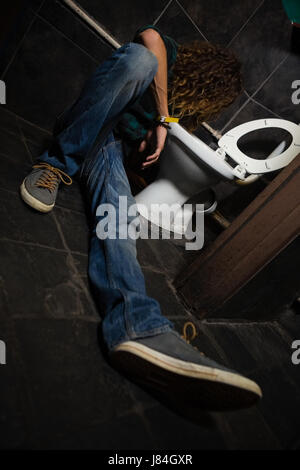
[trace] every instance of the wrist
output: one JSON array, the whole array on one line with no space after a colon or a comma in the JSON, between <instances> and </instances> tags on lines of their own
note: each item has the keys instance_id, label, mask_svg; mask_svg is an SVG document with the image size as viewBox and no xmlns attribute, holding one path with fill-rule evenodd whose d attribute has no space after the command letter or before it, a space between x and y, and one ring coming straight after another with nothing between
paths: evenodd
<instances>
[{"instance_id":1,"label":"wrist","mask_svg":"<svg viewBox=\"0 0 300 470\"><path fill-rule=\"evenodd\" d=\"M160 115L157 117L157 121L161 123L168 123L173 122L177 123L179 122L179 118L174 117L169 115Z\"/></svg>"},{"instance_id":2,"label":"wrist","mask_svg":"<svg viewBox=\"0 0 300 470\"><path fill-rule=\"evenodd\" d=\"M169 117L170 116L169 111L164 112L160 110L158 110L157 118L159 118L161 116Z\"/></svg>"},{"instance_id":3,"label":"wrist","mask_svg":"<svg viewBox=\"0 0 300 470\"><path fill-rule=\"evenodd\" d=\"M166 129L167 130L171 128L169 124L166 122L157 122L156 127L162 127Z\"/></svg>"}]
</instances>

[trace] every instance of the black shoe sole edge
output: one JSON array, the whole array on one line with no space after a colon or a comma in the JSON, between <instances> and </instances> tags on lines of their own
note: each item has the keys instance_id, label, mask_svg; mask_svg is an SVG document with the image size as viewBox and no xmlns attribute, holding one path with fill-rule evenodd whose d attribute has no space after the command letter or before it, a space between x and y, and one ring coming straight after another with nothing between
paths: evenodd
<instances>
[{"instance_id":1,"label":"black shoe sole edge","mask_svg":"<svg viewBox=\"0 0 300 470\"><path fill-rule=\"evenodd\" d=\"M256 404L262 396L259 386L254 382L237 374L224 371L220 369L213 369L209 367L192 364L193 372L188 368L182 369L184 362L169 357L143 346L144 352L151 354L147 357L141 355L141 345L134 351L125 350L124 343L110 354L109 360L114 367L136 383L156 391L164 396L168 396L172 402L186 402L191 406L207 411L231 411L250 407ZM161 360L163 355L167 360L172 359L172 364L167 364Z\"/></svg>"}]
</instances>

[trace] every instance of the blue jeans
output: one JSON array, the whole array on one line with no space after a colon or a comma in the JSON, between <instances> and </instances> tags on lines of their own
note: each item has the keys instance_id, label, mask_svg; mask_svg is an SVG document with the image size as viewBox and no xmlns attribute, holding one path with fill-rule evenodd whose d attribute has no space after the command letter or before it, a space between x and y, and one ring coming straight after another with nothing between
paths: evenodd
<instances>
[{"instance_id":1,"label":"blue jeans","mask_svg":"<svg viewBox=\"0 0 300 470\"><path fill-rule=\"evenodd\" d=\"M97 305L103 317L102 326L103 337L109 350L121 342L159 334L174 328L172 323L162 315L158 302L146 294L144 277L136 257L136 245L134 239L107 238L103 240L97 236L96 229L101 217L97 215L97 210L101 204L111 203L118 213L119 196L128 196L128 206L135 203L123 164L124 158L122 141L115 138L113 130L119 119L146 90L156 74L158 64L155 55L144 46L134 43L128 43L115 51L112 56L101 64L85 85L79 98L59 119L55 134L54 144L39 159L61 169L71 176L79 176L85 191L91 213L92 224L89 259L89 276L94 292ZM132 218L128 216L125 224L132 222Z\"/></svg>"}]
</instances>

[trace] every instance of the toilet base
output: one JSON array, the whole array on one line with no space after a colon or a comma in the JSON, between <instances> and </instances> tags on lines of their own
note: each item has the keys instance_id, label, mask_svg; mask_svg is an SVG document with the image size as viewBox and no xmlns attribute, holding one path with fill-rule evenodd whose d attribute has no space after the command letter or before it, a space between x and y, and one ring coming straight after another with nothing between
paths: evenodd
<instances>
[{"instance_id":1,"label":"toilet base","mask_svg":"<svg viewBox=\"0 0 300 470\"><path fill-rule=\"evenodd\" d=\"M203 191L192 198L186 200L183 204L171 202L169 203L159 203L159 202L148 204L145 202L148 200L141 196L136 197L137 209L141 216L146 220L152 224L174 234L174 236L184 237L187 233L192 221L193 214L197 212L200 216L209 214L215 211L217 207L217 202L215 192L210 188Z\"/></svg>"}]
</instances>

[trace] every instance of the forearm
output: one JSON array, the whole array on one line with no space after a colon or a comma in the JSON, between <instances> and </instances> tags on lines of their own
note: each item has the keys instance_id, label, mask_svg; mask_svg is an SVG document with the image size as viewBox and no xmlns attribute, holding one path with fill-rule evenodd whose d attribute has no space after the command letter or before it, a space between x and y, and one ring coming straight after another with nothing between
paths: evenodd
<instances>
[{"instance_id":1,"label":"forearm","mask_svg":"<svg viewBox=\"0 0 300 470\"><path fill-rule=\"evenodd\" d=\"M165 45L160 35L154 30L148 29L143 32L139 36L142 44L150 50L156 57L158 61L158 67L157 72L150 86L152 92L154 97L158 114L165 116L169 116L168 107L168 92L167 88L168 84L167 72L168 74L167 65L167 53Z\"/></svg>"}]
</instances>

